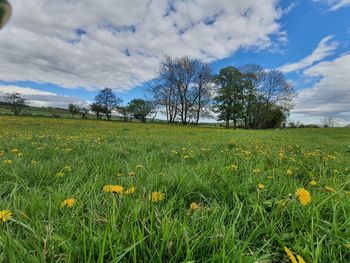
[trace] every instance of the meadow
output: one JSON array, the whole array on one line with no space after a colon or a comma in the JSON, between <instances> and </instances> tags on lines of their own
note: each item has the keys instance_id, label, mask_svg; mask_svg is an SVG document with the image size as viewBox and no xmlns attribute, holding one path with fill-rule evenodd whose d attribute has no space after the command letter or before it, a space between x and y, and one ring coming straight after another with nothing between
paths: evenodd
<instances>
[{"instance_id":1,"label":"meadow","mask_svg":"<svg viewBox=\"0 0 350 263\"><path fill-rule=\"evenodd\" d=\"M350 262L350 186L349 182L350 166L350 129L297 129L275 130L229 130L221 128L185 127L180 125L127 123L113 121L77 120L13 116L0 116L0 262L287 262Z\"/></svg>"}]
</instances>

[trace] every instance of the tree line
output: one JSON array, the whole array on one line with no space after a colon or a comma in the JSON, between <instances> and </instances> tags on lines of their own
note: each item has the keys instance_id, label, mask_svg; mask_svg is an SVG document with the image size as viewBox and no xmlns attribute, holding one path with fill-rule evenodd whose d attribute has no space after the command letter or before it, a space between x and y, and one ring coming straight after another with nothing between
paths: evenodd
<instances>
[{"instance_id":1,"label":"tree line","mask_svg":"<svg viewBox=\"0 0 350 263\"><path fill-rule=\"evenodd\" d=\"M294 87L285 78L282 72L275 70L267 70L258 65L246 65L238 68L231 66L223 68L215 75L210 64L189 57L173 58L166 56L161 60L157 77L147 89L146 93L150 99L135 98L126 105L122 106L122 100L115 95L112 89L106 88L99 91L91 105L87 106L81 106L73 104L68 104L68 109L72 116L79 114L85 119L89 113L95 114L97 119L105 118L110 121L113 115L117 114L126 121L137 119L144 123L149 118L154 119L159 111L163 113L169 123L179 122L183 124L198 124L201 119L208 119L215 118L219 121L223 121L226 127L254 129L274 128L284 126L289 112L293 107L293 100L296 95ZM18 115L24 105L24 99L17 93L4 95L4 100L12 105L14 114Z\"/></svg>"}]
</instances>

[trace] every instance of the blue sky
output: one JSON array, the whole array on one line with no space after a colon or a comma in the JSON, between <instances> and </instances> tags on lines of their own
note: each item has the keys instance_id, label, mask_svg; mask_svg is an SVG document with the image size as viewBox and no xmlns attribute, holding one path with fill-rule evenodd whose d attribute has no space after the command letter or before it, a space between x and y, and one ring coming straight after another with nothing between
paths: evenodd
<instances>
[{"instance_id":1,"label":"blue sky","mask_svg":"<svg viewBox=\"0 0 350 263\"><path fill-rule=\"evenodd\" d=\"M163 55L168 54L174 57L185 55L211 62L216 73L220 68L231 65L258 64L268 69L275 68L282 70L300 93L290 119L308 123L319 123L321 119L327 116L335 116L340 124L350 123L350 18L350 0L306 0L302 1L252 0L223 1L205 0L200 1L160 0L142 0L123 1L103 0L98 3L91 0L79 0L72 2L38 0L19 1L11 1L14 12L9 24L0 33L0 55L2 62L0 66L0 93L15 91L22 93L32 105L65 107L70 102L84 104L92 101L98 90L106 86L113 88L117 95L126 103L134 97L144 97L144 88L156 74L159 62Z\"/></svg>"}]
</instances>

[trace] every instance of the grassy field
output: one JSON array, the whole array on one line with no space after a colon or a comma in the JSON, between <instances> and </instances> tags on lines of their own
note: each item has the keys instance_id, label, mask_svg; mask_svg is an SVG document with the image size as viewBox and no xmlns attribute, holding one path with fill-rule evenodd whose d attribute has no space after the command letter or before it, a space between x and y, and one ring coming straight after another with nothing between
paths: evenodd
<instances>
[{"instance_id":1,"label":"grassy field","mask_svg":"<svg viewBox=\"0 0 350 263\"><path fill-rule=\"evenodd\" d=\"M307 262L350 262L350 129L298 129L259 131L232 130L175 126L160 124L148 124L79 120L0 116L0 262L286 262L291 262L285 251L286 246L295 256L299 255ZM303 262L300 257L293 262Z\"/></svg>"}]
</instances>

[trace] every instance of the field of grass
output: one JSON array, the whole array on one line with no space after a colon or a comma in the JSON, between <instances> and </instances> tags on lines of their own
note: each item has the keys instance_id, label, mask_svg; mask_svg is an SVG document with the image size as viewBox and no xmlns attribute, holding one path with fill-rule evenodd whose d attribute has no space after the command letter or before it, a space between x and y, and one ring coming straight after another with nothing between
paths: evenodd
<instances>
[{"instance_id":1,"label":"field of grass","mask_svg":"<svg viewBox=\"0 0 350 263\"><path fill-rule=\"evenodd\" d=\"M254 131L188 127L177 125L128 123L100 121L0 116L0 262L286 262L291 262L285 251L286 246L295 256L299 255L307 262L350 262L350 129L301 129ZM299 199L295 194L298 188L306 188L302 192ZM300 258L293 262L304 262Z\"/></svg>"}]
</instances>

